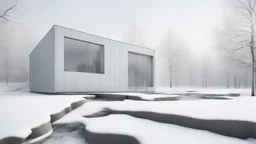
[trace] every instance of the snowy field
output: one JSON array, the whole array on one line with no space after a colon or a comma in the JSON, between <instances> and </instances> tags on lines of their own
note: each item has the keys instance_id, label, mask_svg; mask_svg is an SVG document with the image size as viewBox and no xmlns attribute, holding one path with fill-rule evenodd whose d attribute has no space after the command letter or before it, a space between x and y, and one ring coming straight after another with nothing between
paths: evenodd
<instances>
[{"instance_id":1,"label":"snowy field","mask_svg":"<svg viewBox=\"0 0 256 144\"><path fill-rule=\"evenodd\" d=\"M256 117L255 113L256 109L256 98L248 97L240 97L230 100L202 100L180 101L175 101L153 102L142 101L126 100L121 102L117 101L107 102L103 101L93 102L88 103L77 110L66 116L79 115L83 116L92 114L103 110L106 108L115 110L128 111L144 111L160 113L167 114L173 114L203 119L213 119L236 120L240 120L256 122Z\"/></svg>"},{"instance_id":2,"label":"snowy field","mask_svg":"<svg viewBox=\"0 0 256 144\"><path fill-rule=\"evenodd\" d=\"M57 124L80 122L86 124L86 129L92 132L101 133L122 134L132 136L138 139L142 144L165 143L168 139L168 143L189 143L206 144L219 143L223 144L236 143L255 143L255 141L243 140L220 135L202 130L198 130L167 124L160 123L132 117L125 115L111 115L103 117L93 118L85 118L84 116L95 114L107 108L115 110L132 111L144 111L168 114L173 114L187 116L195 118L215 120L242 120L256 122L256 118L255 114L256 108L256 99L249 97L240 97L229 100L202 100L180 101L150 102L129 100L108 102L104 101L92 102L87 103L75 111L71 112L63 118L54 123ZM183 138L185 135L186 139ZM240 105L243 107L238 107Z\"/></svg>"},{"instance_id":3,"label":"snowy field","mask_svg":"<svg viewBox=\"0 0 256 144\"><path fill-rule=\"evenodd\" d=\"M71 104L86 99L82 98L87 96L83 95L74 95L70 96L58 95L46 95L30 93L28 92L28 88L23 86L23 84L16 83L18 84L8 84L10 85L1 84L0 101L0 116L1 114L0 123L0 139L8 137L15 137L26 138L32 133L31 129L39 126L45 123L50 122L50 115L55 114L61 111L65 108L70 107ZM22 87L25 89L18 90L14 90ZM93 95L88 95L88 97L93 97Z\"/></svg>"},{"instance_id":4,"label":"snowy field","mask_svg":"<svg viewBox=\"0 0 256 144\"><path fill-rule=\"evenodd\" d=\"M180 94L188 92L193 92L205 94L222 94L224 95L232 93L240 93L241 96L250 96L251 91L248 87L248 89L243 88L239 89L235 89L231 88L229 89L221 87L217 87L201 88L194 88L182 87L178 87L176 88L156 88L156 92L171 94Z\"/></svg>"},{"instance_id":5,"label":"snowy field","mask_svg":"<svg viewBox=\"0 0 256 144\"><path fill-rule=\"evenodd\" d=\"M91 114L90 110L85 110L89 108L85 105L76 111L74 111L58 121L54 124L71 123L83 123L88 131L95 133L104 134L117 134L126 135L134 137L142 144L156 144L177 143L185 143L208 144L216 144L214 143L223 144L252 144L256 141L252 139L245 140L224 136L210 132L202 130L198 130L179 126L170 124L165 124L144 119L140 119L126 115L117 114L119 115L110 115L102 117L94 118L85 118L79 115L79 111L81 111L80 115L87 114ZM92 108L96 109L96 107L91 107ZM125 104L124 107L128 107ZM115 103L120 103L119 101Z\"/></svg>"},{"instance_id":6,"label":"snowy field","mask_svg":"<svg viewBox=\"0 0 256 144\"><path fill-rule=\"evenodd\" d=\"M175 94L174 95L170 94L172 95L168 94L154 94L138 93L110 93L112 94L108 93L99 93L99 94L103 95L107 94L105 95L111 95L119 97L120 96L127 96L129 100L130 99L139 99L149 101L153 101L159 99L168 99L177 98L180 96ZM107 96L106 97L107 99Z\"/></svg>"},{"instance_id":7,"label":"snowy field","mask_svg":"<svg viewBox=\"0 0 256 144\"><path fill-rule=\"evenodd\" d=\"M85 119L84 122L86 125L86 129L92 132L98 133L102 133L121 134L135 137L141 144L159 144L174 143L186 144L190 143L195 144L248 144L251 142L243 140L224 136L201 130L197 130L178 126L174 125L155 122L149 120L136 118L130 116L124 115L109 115L109 116L98 118L89 119Z\"/></svg>"},{"instance_id":8,"label":"snowy field","mask_svg":"<svg viewBox=\"0 0 256 144\"><path fill-rule=\"evenodd\" d=\"M25 138L30 135L31 129L36 127L42 124L50 121L50 115L59 112L65 108L70 106L71 103L82 100L84 99L80 96L73 97L59 96L56 97L52 96L41 96L37 95L33 96L13 96L0 96L0 116L1 114L0 124L1 130L0 135L0 139L6 137L11 136L15 136Z\"/></svg>"},{"instance_id":9,"label":"snowy field","mask_svg":"<svg viewBox=\"0 0 256 144\"><path fill-rule=\"evenodd\" d=\"M84 116L92 115L101 112L106 108L121 111L142 111L186 116L194 118L213 120L240 120L256 122L256 118L255 114L256 108L256 98L249 97L250 89L197 89L178 88L174 89L157 89L158 92L166 94L150 94L124 93L122 94L138 97L148 101L125 100L123 101L99 101L91 100L80 107L69 113L53 124L58 124L79 122L85 124L88 131L105 134L119 134L128 135L134 137L143 144L153 144L157 143L161 144L172 143L186 143L209 144L217 143L224 144L235 143L244 144L250 144L256 141L245 140L224 136L203 130L199 130L168 124L137 118L121 114L114 114L102 117L92 118L85 118ZM69 96L59 95L45 95L29 93L29 86L25 83L21 84L20 83L8 85L0 84L0 113L1 117L0 122L0 139L7 137L14 136L23 138L27 138L31 133L31 129L50 121L50 115L55 114L68 107L74 102L85 100L86 95L73 95ZM205 100L201 99L181 101L151 101L157 98L176 97L188 92L194 93L224 95L232 93L240 93L241 97L233 97L229 100ZM83 137L76 138L77 133L74 130L74 139L63 139L63 135L68 135L68 132L61 134L61 129L57 135L61 139L57 140L62 143L70 142L83 143ZM50 131L40 138L32 140L35 141L50 136L56 137L55 131ZM50 139L46 144L56 143L56 140ZM117 96L121 93L115 93ZM87 97L93 97L91 94Z\"/></svg>"},{"instance_id":10,"label":"snowy field","mask_svg":"<svg viewBox=\"0 0 256 144\"><path fill-rule=\"evenodd\" d=\"M0 83L0 96L4 94L6 92L11 92L18 91L21 87L23 91L28 91L29 89L28 83L10 83L8 84L4 83Z\"/></svg>"}]
</instances>

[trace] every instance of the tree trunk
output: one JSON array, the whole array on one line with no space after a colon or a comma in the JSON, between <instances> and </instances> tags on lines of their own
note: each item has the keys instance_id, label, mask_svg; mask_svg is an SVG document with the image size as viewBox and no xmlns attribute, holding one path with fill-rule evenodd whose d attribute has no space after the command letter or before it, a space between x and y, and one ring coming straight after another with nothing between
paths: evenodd
<instances>
[{"instance_id":1,"label":"tree trunk","mask_svg":"<svg viewBox=\"0 0 256 144\"><path fill-rule=\"evenodd\" d=\"M256 64L256 60L255 59L254 65L253 69L254 67L254 91L256 87L256 66L255 68Z\"/></svg>"},{"instance_id":2,"label":"tree trunk","mask_svg":"<svg viewBox=\"0 0 256 144\"><path fill-rule=\"evenodd\" d=\"M172 88L172 74L170 74L170 88Z\"/></svg>"},{"instance_id":3,"label":"tree trunk","mask_svg":"<svg viewBox=\"0 0 256 144\"><path fill-rule=\"evenodd\" d=\"M254 69L255 66L255 62L253 62L253 65L254 67L252 67L252 79L251 92L251 96L254 96L254 92L255 86L254 88L255 80L255 68Z\"/></svg>"},{"instance_id":4,"label":"tree trunk","mask_svg":"<svg viewBox=\"0 0 256 144\"><path fill-rule=\"evenodd\" d=\"M227 88L230 88L230 73L228 71L227 80Z\"/></svg>"},{"instance_id":5,"label":"tree trunk","mask_svg":"<svg viewBox=\"0 0 256 144\"><path fill-rule=\"evenodd\" d=\"M247 88L247 68L245 69L244 78L244 87Z\"/></svg>"},{"instance_id":6,"label":"tree trunk","mask_svg":"<svg viewBox=\"0 0 256 144\"><path fill-rule=\"evenodd\" d=\"M238 78L238 87L239 89L241 85L240 82L241 84L240 76Z\"/></svg>"},{"instance_id":7,"label":"tree trunk","mask_svg":"<svg viewBox=\"0 0 256 144\"><path fill-rule=\"evenodd\" d=\"M254 65L253 63L254 67L253 70L254 68L254 94L255 92L256 83L255 85L256 79L256 62L254 57ZM255 55L254 56L255 58Z\"/></svg>"},{"instance_id":8,"label":"tree trunk","mask_svg":"<svg viewBox=\"0 0 256 144\"><path fill-rule=\"evenodd\" d=\"M254 96L255 94L255 65L256 67L255 63L255 59L254 46L254 36L252 33L250 45L250 50L252 58L252 66L253 64L252 71L252 81L251 92L251 96ZM254 30L251 31L254 32Z\"/></svg>"},{"instance_id":9,"label":"tree trunk","mask_svg":"<svg viewBox=\"0 0 256 144\"><path fill-rule=\"evenodd\" d=\"M8 70L8 66L9 68L8 63L8 57L6 60L6 82L8 86L9 81L8 77L9 79L8 72L9 74Z\"/></svg>"},{"instance_id":10,"label":"tree trunk","mask_svg":"<svg viewBox=\"0 0 256 144\"><path fill-rule=\"evenodd\" d=\"M235 75L234 77L234 87L236 90L237 86L237 80Z\"/></svg>"},{"instance_id":11,"label":"tree trunk","mask_svg":"<svg viewBox=\"0 0 256 144\"><path fill-rule=\"evenodd\" d=\"M9 68L8 59L8 47L6 45L6 82L8 86L9 81L8 77L9 79L8 73L9 75L8 66Z\"/></svg>"},{"instance_id":12,"label":"tree trunk","mask_svg":"<svg viewBox=\"0 0 256 144\"><path fill-rule=\"evenodd\" d=\"M251 35L250 39L251 37L250 44L250 50L252 58L252 81L251 92L251 96L254 96L255 94L255 65L256 67L255 63L255 59L254 46L254 25L251 21ZM252 15L251 13L251 17L253 17Z\"/></svg>"}]
</instances>

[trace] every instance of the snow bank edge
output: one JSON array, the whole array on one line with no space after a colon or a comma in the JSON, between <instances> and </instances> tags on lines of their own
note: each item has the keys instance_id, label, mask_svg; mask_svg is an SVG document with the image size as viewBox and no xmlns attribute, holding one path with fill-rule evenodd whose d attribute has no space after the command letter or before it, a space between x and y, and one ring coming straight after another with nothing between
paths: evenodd
<instances>
[{"instance_id":1,"label":"snow bank edge","mask_svg":"<svg viewBox=\"0 0 256 144\"><path fill-rule=\"evenodd\" d=\"M30 140L30 141L37 138L42 136L46 134L52 130L52 123L58 120L64 116L71 111L83 105L86 101L87 100L81 100L74 102L70 104L71 105L67 107L60 111L60 112L53 114L50 115L50 121L47 122L40 125L36 127L31 129L31 134L25 138L20 137L16 137L12 136L6 137L2 139L0 139L0 144L20 144L26 140ZM47 139L49 137L46 137L43 139ZM36 140L35 143L37 142ZM42 141L41 139L40 141Z\"/></svg>"},{"instance_id":2,"label":"snow bank edge","mask_svg":"<svg viewBox=\"0 0 256 144\"><path fill-rule=\"evenodd\" d=\"M124 114L132 116L138 118L146 119L162 123L173 124L185 127L196 129L204 130L212 132L226 136L234 137L242 139L252 138L256 138L256 123L248 121L230 120L210 120L194 118L180 115L170 114L157 113L153 112L141 111L129 111L115 110L109 109L106 111L104 111L108 114Z\"/></svg>"}]
</instances>

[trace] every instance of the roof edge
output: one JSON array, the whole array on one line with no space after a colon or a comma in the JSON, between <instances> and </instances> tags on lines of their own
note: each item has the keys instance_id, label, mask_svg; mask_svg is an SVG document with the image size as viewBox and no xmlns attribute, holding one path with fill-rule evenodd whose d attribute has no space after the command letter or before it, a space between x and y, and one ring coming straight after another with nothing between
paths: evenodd
<instances>
[{"instance_id":1,"label":"roof edge","mask_svg":"<svg viewBox=\"0 0 256 144\"><path fill-rule=\"evenodd\" d=\"M52 27L54 27L54 26L63 28L75 31L83 33L94 36L99 37L101 38L110 40L122 43L134 46L143 48L148 49L155 51L155 49L143 46L139 45L133 44L126 42L118 40L116 40L109 38L97 35L85 32L71 28L69 28L64 26L56 25L56 24Z\"/></svg>"},{"instance_id":2,"label":"roof edge","mask_svg":"<svg viewBox=\"0 0 256 144\"><path fill-rule=\"evenodd\" d=\"M54 24L48 31L37 44L29 54L29 57L31 55L36 48L41 42L45 37L55 26Z\"/></svg>"}]
</instances>

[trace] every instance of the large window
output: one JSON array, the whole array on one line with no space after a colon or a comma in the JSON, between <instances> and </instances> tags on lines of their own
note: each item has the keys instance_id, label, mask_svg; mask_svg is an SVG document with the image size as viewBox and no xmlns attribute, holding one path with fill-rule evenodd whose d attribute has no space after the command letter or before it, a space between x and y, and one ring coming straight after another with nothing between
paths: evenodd
<instances>
[{"instance_id":1,"label":"large window","mask_svg":"<svg viewBox=\"0 0 256 144\"><path fill-rule=\"evenodd\" d=\"M151 56L139 54L137 53L129 52L128 55L128 85L130 90L135 91L139 90L142 91L146 91L147 89L147 87L153 87L153 57Z\"/></svg>"},{"instance_id":2,"label":"large window","mask_svg":"<svg viewBox=\"0 0 256 144\"><path fill-rule=\"evenodd\" d=\"M103 74L104 72L104 49L103 45L96 44L78 40L66 37L64 39L64 70L67 71L78 72L97 73Z\"/></svg>"}]
</instances>

